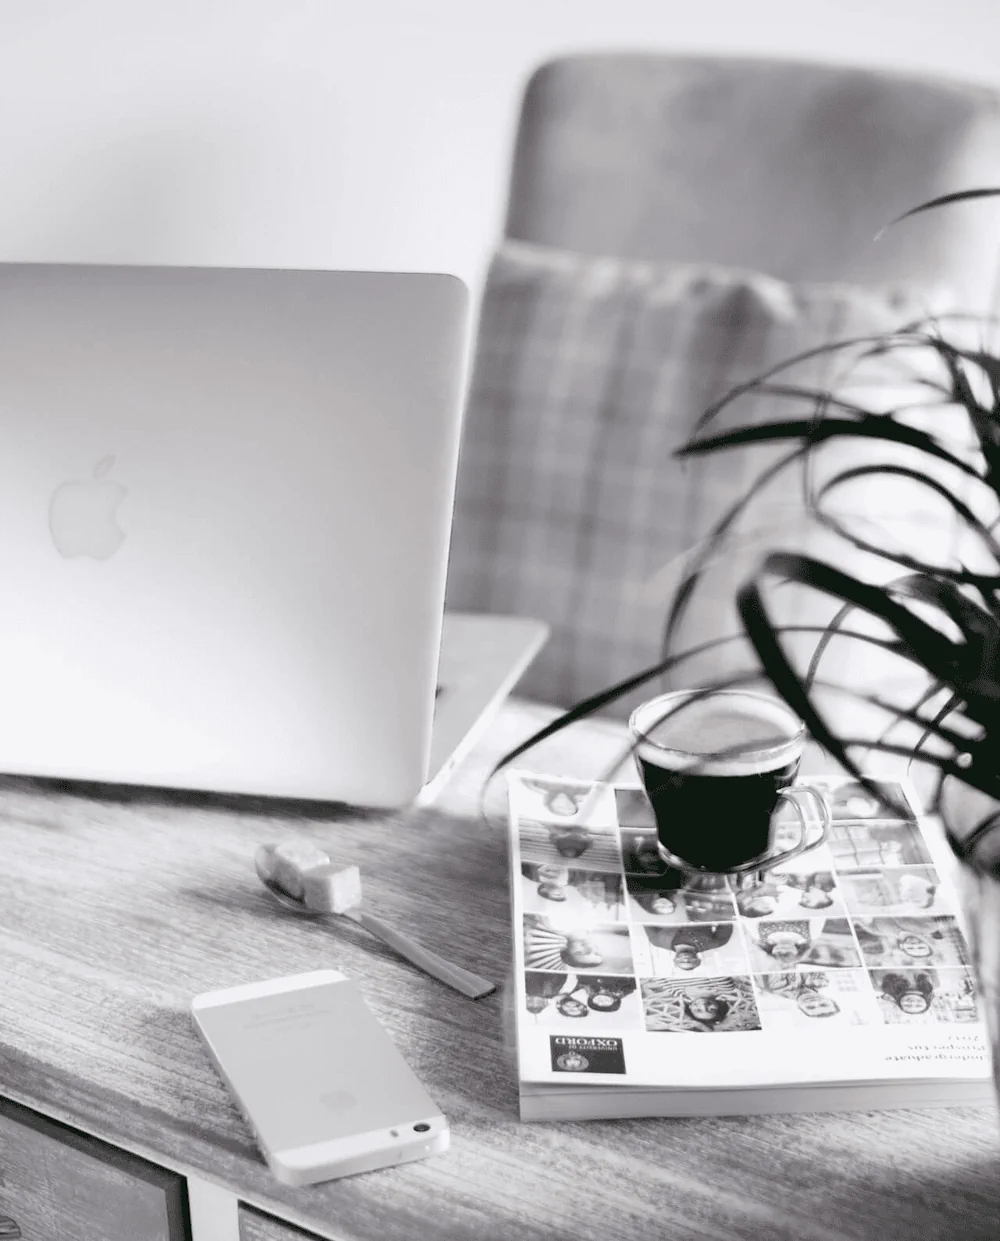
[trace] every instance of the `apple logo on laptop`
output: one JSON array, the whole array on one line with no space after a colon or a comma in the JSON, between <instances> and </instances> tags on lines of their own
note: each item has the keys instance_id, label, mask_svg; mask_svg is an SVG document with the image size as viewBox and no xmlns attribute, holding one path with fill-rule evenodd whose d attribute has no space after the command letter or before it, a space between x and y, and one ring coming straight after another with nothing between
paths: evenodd
<instances>
[{"instance_id":1,"label":"apple logo on laptop","mask_svg":"<svg viewBox=\"0 0 1000 1241\"><path fill-rule=\"evenodd\" d=\"M126 536L117 521L117 508L128 492L123 484L105 477L114 465L115 455L109 455L99 461L90 480L72 479L60 485L53 494L49 508L49 526L56 549L65 558L85 556L104 561L116 553Z\"/></svg>"}]
</instances>

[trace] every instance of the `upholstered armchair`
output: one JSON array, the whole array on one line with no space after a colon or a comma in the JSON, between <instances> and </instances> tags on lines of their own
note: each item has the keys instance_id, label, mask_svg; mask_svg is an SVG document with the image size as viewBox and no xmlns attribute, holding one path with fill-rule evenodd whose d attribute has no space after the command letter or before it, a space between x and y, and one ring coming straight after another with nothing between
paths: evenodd
<instances>
[{"instance_id":1,"label":"upholstered armchair","mask_svg":"<svg viewBox=\"0 0 1000 1241\"><path fill-rule=\"evenodd\" d=\"M762 449L681 465L672 455L704 408L733 385L808 347L858 332L883 330L930 310L986 311L995 305L1000 264L1000 209L988 201L915 217L873 241L876 231L915 204L952 190L1000 183L1000 94L974 85L889 72L770 60L616 53L565 57L541 66L528 81L518 127L505 232L492 262L482 306L460 467L448 592L449 608L540 616L552 625L552 639L518 688L523 694L566 705L656 661L665 599L654 585L701 538L767 454ZM635 702L630 697L613 710L623 716Z\"/></svg>"}]
</instances>

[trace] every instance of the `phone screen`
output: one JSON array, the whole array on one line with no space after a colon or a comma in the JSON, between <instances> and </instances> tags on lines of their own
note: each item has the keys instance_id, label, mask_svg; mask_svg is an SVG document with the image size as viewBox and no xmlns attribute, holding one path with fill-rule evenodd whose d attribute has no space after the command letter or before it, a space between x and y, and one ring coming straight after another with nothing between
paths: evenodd
<instances>
[{"instance_id":1,"label":"phone screen","mask_svg":"<svg viewBox=\"0 0 1000 1241\"><path fill-rule=\"evenodd\" d=\"M425 1121L439 1111L351 981L326 981L292 990L195 1008L195 1019L253 1124L264 1148L277 1152L385 1128Z\"/></svg>"}]
</instances>

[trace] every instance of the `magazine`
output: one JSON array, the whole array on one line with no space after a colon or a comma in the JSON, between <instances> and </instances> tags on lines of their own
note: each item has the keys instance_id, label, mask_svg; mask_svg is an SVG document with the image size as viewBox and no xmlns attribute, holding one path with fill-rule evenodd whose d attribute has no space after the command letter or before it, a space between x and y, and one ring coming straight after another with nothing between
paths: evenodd
<instances>
[{"instance_id":1,"label":"magazine","mask_svg":"<svg viewBox=\"0 0 1000 1241\"><path fill-rule=\"evenodd\" d=\"M845 778L812 779L826 790L833 818L825 843L746 883L731 876L686 876L660 860L651 808L642 789L512 772L508 777L516 1019L521 1117L525 1120L745 1113L992 1104L993 1088L987 1036L976 994L962 918L949 876L954 860L906 782L880 781L907 816L894 818L862 785Z\"/></svg>"}]
</instances>

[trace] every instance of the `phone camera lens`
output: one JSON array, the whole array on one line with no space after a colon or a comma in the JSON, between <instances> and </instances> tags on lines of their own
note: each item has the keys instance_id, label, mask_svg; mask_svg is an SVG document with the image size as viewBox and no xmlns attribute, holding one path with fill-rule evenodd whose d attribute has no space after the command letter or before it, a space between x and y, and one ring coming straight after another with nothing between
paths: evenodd
<instances>
[{"instance_id":1,"label":"phone camera lens","mask_svg":"<svg viewBox=\"0 0 1000 1241\"><path fill-rule=\"evenodd\" d=\"M416 1132L426 1132L430 1130L431 1126L426 1123L419 1123L412 1126Z\"/></svg>"}]
</instances>

